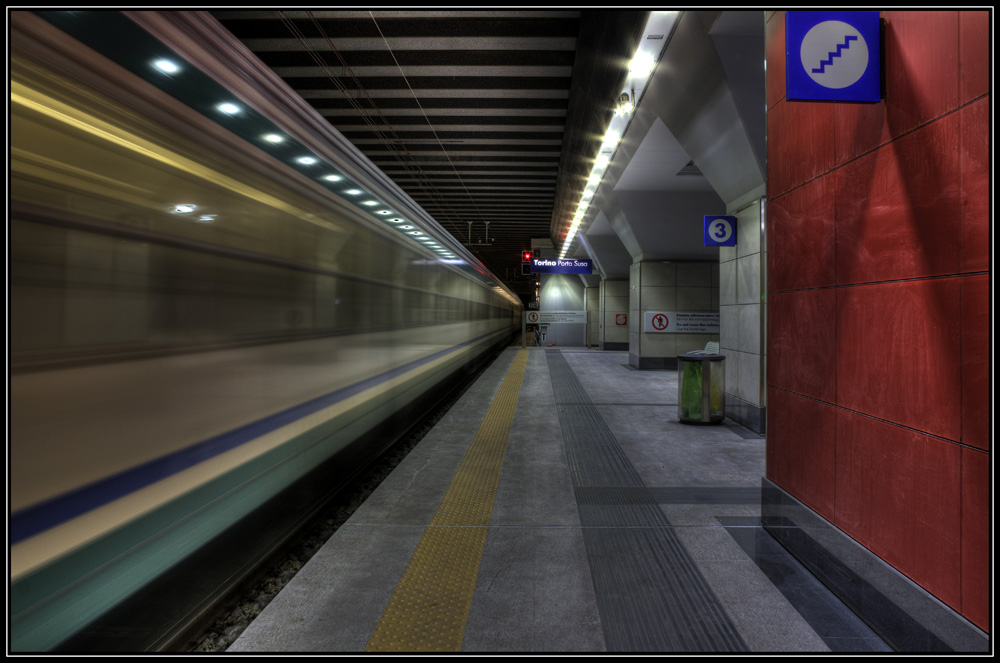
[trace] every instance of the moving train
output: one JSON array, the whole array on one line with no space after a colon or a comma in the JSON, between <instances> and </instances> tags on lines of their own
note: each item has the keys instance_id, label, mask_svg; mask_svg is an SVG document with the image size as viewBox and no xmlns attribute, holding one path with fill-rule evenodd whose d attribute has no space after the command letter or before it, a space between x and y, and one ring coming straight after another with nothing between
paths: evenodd
<instances>
[{"instance_id":1,"label":"moving train","mask_svg":"<svg viewBox=\"0 0 1000 663\"><path fill-rule=\"evenodd\" d=\"M508 343L519 330L522 303L448 233L205 12L11 11L10 26L9 302L9 646L16 652L53 650L319 467L358 463L384 447L390 422L402 425L450 380Z\"/></svg>"}]
</instances>

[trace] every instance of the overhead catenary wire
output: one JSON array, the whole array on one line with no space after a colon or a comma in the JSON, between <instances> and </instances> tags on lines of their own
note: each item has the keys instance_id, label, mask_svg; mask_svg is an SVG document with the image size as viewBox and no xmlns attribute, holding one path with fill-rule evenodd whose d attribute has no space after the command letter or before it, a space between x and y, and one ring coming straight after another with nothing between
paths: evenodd
<instances>
[{"instance_id":1,"label":"overhead catenary wire","mask_svg":"<svg viewBox=\"0 0 1000 663\"><path fill-rule=\"evenodd\" d=\"M312 11L306 13L330 51L336 56L340 63L341 76L335 75L333 67L326 62L321 54L311 47L308 40L293 20L287 17L284 11L276 10L276 14L289 31L301 44L303 49L347 100L378 139L400 163L409 175L422 184L425 190L444 208L451 209L446 197L436 189L430 176L414 162L414 157L378 106L368 94L329 36L325 32ZM354 82L355 88L353 92L339 79L348 77ZM374 111L382 122L381 126L372 121L369 111ZM450 211L449 215L454 222L462 219L456 212ZM362 96L369 103L369 109L359 102Z\"/></svg>"},{"instance_id":2,"label":"overhead catenary wire","mask_svg":"<svg viewBox=\"0 0 1000 663\"><path fill-rule=\"evenodd\" d=\"M373 12L369 11L372 20L389 53L414 99L422 116L423 116L442 151L463 189L468 196L472 205L480 219L488 226L489 222L484 219L482 212L478 206L475 199L467 188L466 184L440 139L434 127L405 74L384 34L375 17Z\"/></svg>"}]
</instances>

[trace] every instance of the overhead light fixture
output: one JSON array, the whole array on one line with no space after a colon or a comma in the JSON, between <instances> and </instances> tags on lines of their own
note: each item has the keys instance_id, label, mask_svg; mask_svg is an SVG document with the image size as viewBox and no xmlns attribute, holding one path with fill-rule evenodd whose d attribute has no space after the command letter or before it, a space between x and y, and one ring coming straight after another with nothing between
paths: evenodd
<instances>
[{"instance_id":1,"label":"overhead light fixture","mask_svg":"<svg viewBox=\"0 0 1000 663\"><path fill-rule=\"evenodd\" d=\"M297 162L303 165L313 165L318 163L318 159L310 156L303 156L296 159Z\"/></svg>"},{"instance_id":2,"label":"overhead light fixture","mask_svg":"<svg viewBox=\"0 0 1000 663\"><path fill-rule=\"evenodd\" d=\"M645 77L649 75L653 68L655 61L653 57L648 53L641 51L635 55L630 63L629 70L629 77Z\"/></svg>"},{"instance_id":3,"label":"overhead light fixture","mask_svg":"<svg viewBox=\"0 0 1000 663\"><path fill-rule=\"evenodd\" d=\"M218 104L217 109L220 111L228 115L234 115L240 112L241 108L237 105L229 102Z\"/></svg>"},{"instance_id":4,"label":"overhead light fixture","mask_svg":"<svg viewBox=\"0 0 1000 663\"><path fill-rule=\"evenodd\" d=\"M621 138L621 130L615 127L610 127L607 131L603 139L602 148L606 146L612 149L617 145Z\"/></svg>"},{"instance_id":5,"label":"overhead light fixture","mask_svg":"<svg viewBox=\"0 0 1000 663\"><path fill-rule=\"evenodd\" d=\"M634 90L631 90L631 95L629 91L623 91L619 97L616 112L623 114L628 114L632 113L635 107L635 101Z\"/></svg>"}]
</instances>

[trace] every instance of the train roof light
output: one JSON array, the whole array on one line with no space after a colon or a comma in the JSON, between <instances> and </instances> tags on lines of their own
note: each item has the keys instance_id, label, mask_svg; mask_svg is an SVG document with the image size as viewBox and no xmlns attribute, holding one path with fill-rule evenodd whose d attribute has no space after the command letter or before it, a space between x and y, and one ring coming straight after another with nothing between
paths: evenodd
<instances>
[{"instance_id":1,"label":"train roof light","mask_svg":"<svg viewBox=\"0 0 1000 663\"><path fill-rule=\"evenodd\" d=\"M174 61L164 58L156 60L153 64L153 66L162 72L169 74L178 73L181 68Z\"/></svg>"}]
</instances>

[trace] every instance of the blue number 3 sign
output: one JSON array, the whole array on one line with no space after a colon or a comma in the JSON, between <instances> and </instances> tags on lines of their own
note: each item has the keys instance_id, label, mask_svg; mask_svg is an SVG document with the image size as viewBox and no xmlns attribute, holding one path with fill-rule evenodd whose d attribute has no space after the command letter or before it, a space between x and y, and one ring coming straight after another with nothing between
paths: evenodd
<instances>
[{"instance_id":1,"label":"blue number 3 sign","mask_svg":"<svg viewBox=\"0 0 1000 663\"><path fill-rule=\"evenodd\" d=\"M704 246L736 246L736 216L704 216Z\"/></svg>"}]
</instances>

